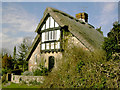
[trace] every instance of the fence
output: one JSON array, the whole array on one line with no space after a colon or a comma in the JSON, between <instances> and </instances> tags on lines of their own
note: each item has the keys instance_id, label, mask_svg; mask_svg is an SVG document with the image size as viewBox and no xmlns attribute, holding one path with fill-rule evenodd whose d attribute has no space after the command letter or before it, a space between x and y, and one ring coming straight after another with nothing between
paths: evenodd
<instances>
[{"instance_id":1,"label":"fence","mask_svg":"<svg viewBox=\"0 0 120 90\"><path fill-rule=\"evenodd\" d=\"M36 82L43 83L44 79L45 76L27 76L17 75L13 75L12 73L11 78L11 82L15 83L19 83L23 82L28 83L36 81Z\"/></svg>"}]
</instances>

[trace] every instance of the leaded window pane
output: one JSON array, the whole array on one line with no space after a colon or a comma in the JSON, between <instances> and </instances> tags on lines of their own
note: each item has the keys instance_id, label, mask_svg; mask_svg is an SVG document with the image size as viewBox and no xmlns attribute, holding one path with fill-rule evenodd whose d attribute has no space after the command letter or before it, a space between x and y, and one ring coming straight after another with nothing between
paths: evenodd
<instances>
[{"instance_id":1,"label":"leaded window pane","mask_svg":"<svg viewBox=\"0 0 120 90\"><path fill-rule=\"evenodd\" d=\"M46 49L49 49L49 43L46 43Z\"/></svg>"},{"instance_id":2,"label":"leaded window pane","mask_svg":"<svg viewBox=\"0 0 120 90\"><path fill-rule=\"evenodd\" d=\"M49 31L49 40L51 40L51 31Z\"/></svg>"},{"instance_id":3,"label":"leaded window pane","mask_svg":"<svg viewBox=\"0 0 120 90\"><path fill-rule=\"evenodd\" d=\"M46 41L45 40L45 33L42 33L42 42Z\"/></svg>"},{"instance_id":4,"label":"leaded window pane","mask_svg":"<svg viewBox=\"0 0 120 90\"><path fill-rule=\"evenodd\" d=\"M46 32L45 35L45 41L48 41L48 32Z\"/></svg>"},{"instance_id":5,"label":"leaded window pane","mask_svg":"<svg viewBox=\"0 0 120 90\"><path fill-rule=\"evenodd\" d=\"M56 40L59 40L60 38L60 30L57 30L57 36Z\"/></svg>"},{"instance_id":6,"label":"leaded window pane","mask_svg":"<svg viewBox=\"0 0 120 90\"><path fill-rule=\"evenodd\" d=\"M42 50L45 50L45 44L42 44L41 47Z\"/></svg>"},{"instance_id":7,"label":"leaded window pane","mask_svg":"<svg viewBox=\"0 0 120 90\"><path fill-rule=\"evenodd\" d=\"M55 42L51 43L51 49L54 49L54 43Z\"/></svg>"},{"instance_id":8,"label":"leaded window pane","mask_svg":"<svg viewBox=\"0 0 120 90\"><path fill-rule=\"evenodd\" d=\"M56 42L55 45L55 49L60 49L60 42Z\"/></svg>"}]
</instances>

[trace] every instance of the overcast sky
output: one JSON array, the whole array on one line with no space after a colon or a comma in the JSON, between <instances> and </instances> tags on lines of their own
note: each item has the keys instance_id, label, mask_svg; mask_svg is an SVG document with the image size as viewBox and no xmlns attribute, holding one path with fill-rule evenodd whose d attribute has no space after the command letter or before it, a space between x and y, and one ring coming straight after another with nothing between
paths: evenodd
<instances>
[{"instance_id":1,"label":"overcast sky","mask_svg":"<svg viewBox=\"0 0 120 90\"><path fill-rule=\"evenodd\" d=\"M42 17L44 12L47 7L52 7L62 11L71 15L75 17L75 14L79 13L84 11L84 12L88 13L88 23L92 24L95 28L102 26L101 27L105 37L112 27L113 22L117 21L118 19L118 3L116 2L78 2L54 2L58 0L52 0L53 2L38 2L35 0L37 2L20 2L24 0L18 0L19 2L7 2L9 0L5 0L6 2L2 2L2 7L0 3L0 12L2 12L2 31L0 31L0 38L2 38L2 46L0 46L0 48L7 48L11 51L13 51L13 47L16 45L19 45L22 41L24 37L30 37L34 38L36 35L35 30ZM96 0L89 0L91 1L98 1ZM113 1L119 1L117 0L110 0ZM14 1L18 1L16 0L11 0ZM108 0L103 0L106 1ZM27 1L29 0L25 0ZM77 1L79 0L75 0ZM0 16L1 18L1 14Z\"/></svg>"}]
</instances>

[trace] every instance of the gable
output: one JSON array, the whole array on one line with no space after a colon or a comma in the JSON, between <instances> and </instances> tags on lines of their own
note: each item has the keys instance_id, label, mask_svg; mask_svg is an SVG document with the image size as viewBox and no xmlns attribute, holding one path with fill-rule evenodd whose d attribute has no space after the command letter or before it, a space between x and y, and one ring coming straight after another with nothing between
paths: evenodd
<instances>
[{"instance_id":1,"label":"gable","mask_svg":"<svg viewBox=\"0 0 120 90\"><path fill-rule=\"evenodd\" d=\"M47 19L43 25L42 24L41 30L49 29L50 28L59 27L58 23L53 19L54 18L50 16L48 17L47 18Z\"/></svg>"},{"instance_id":2,"label":"gable","mask_svg":"<svg viewBox=\"0 0 120 90\"><path fill-rule=\"evenodd\" d=\"M44 13L44 15L35 31L36 32L38 33L39 37L41 37L41 34L40 33L45 30L50 28L57 27L59 25L61 27L67 26L69 31L83 44L87 49L88 47L88 50L93 51L95 50L93 49L100 48L101 48L101 45L104 40L103 34L102 36L98 31L93 28L93 26L87 23L81 22L83 21L78 20L75 18L63 12L53 8L50 8L50 7L46 9ZM40 41L41 40L36 40L35 38L34 43L30 51L30 53L32 53L36 47L38 43L36 43L36 41ZM30 54L27 54L29 55L25 58L28 59L30 59L27 57L30 57ZM39 39L38 37L37 39Z\"/></svg>"},{"instance_id":3,"label":"gable","mask_svg":"<svg viewBox=\"0 0 120 90\"><path fill-rule=\"evenodd\" d=\"M84 44L86 48L87 48L91 51L94 51L95 48L101 48L101 45L104 40L103 34L102 36L98 31L93 28L93 26L87 23L85 23L82 21L78 20L75 18L59 10L52 8L47 8L44 13L44 15L38 26L38 29L37 27L36 32L39 33L40 29L40 27L44 21L46 16L48 15L52 16L57 23L62 27L67 26L69 31L83 44Z\"/></svg>"}]
</instances>

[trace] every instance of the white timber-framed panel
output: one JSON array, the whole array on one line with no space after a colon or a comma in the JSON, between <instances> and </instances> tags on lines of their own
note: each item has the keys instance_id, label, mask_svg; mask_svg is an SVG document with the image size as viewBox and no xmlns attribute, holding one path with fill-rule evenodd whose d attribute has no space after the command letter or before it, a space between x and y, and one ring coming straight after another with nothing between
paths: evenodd
<instances>
[{"instance_id":1,"label":"white timber-framed panel","mask_svg":"<svg viewBox=\"0 0 120 90\"><path fill-rule=\"evenodd\" d=\"M42 40L41 45L41 50L47 50L60 49L60 43L59 39L60 41L60 38L61 34L60 36L61 33L59 24L55 21L53 17L49 16L51 17L47 17L47 19L44 23L41 29L42 33L42 37L41 42ZM57 45L56 43L57 42ZM59 41L59 43L58 42Z\"/></svg>"}]
</instances>

